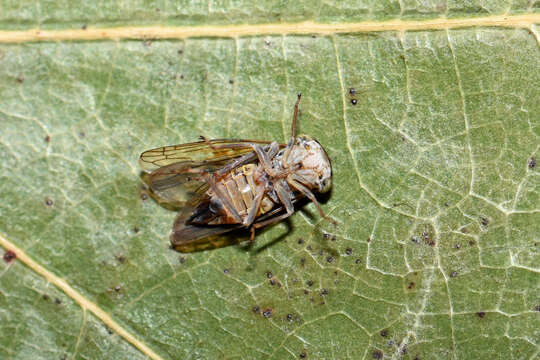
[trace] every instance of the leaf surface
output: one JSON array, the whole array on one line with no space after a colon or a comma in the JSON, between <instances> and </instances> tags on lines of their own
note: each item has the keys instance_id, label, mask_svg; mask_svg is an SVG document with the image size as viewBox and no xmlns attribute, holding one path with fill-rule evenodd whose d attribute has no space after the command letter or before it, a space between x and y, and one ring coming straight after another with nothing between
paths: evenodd
<instances>
[{"instance_id":1,"label":"leaf surface","mask_svg":"<svg viewBox=\"0 0 540 360\"><path fill-rule=\"evenodd\" d=\"M529 359L540 354L540 245L540 176L535 161L540 158L540 58L537 26L518 26L341 34L326 36L274 35L153 41L147 40L0 44L0 242L5 251L16 249L20 258L0 263L0 351L15 359L85 358L102 359L160 357L164 359L193 358L325 358L504 358ZM142 151L159 146L195 141L199 135L285 141L288 136L296 93L302 92L300 132L315 136L328 151L334 168L334 188L322 207L340 224L336 227L322 220L311 203L290 219L259 234L254 247L233 246L194 254L179 254L169 249L168 236L175 214L140 196L138 156ZM314 21L327 23L488 16L538 13L533 2L470 2L360 1L355 3L299 2L284 7L270 2L254 7L249 1L221 9L214 3L185 6L112 3L69 7L65 4L27 1L27 6L4 3L0 24L3 29L79 29L82 24L97 27L156 25L206 26L251 23ZM65 282L79 297L59 285ZM93 305L110 318L95 313ZM130 341L120 329L134 336Z\"/></svg>"}]
</instances>

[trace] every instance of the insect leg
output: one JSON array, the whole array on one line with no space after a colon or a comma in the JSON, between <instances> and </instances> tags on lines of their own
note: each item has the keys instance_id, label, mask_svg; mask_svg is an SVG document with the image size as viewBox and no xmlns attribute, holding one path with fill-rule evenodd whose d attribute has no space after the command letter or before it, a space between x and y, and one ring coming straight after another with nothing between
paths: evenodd
<instances>
[{"instance_id":1,"label":"insect leg","mask_svg":"<svg viewBox=\"0 0 540 360\"><path fill-rule=\"evenodd\" d=\"M252 224L250 241L254 241L255 230L270 224L278 222L290 216L294 213L294 206L291 199L289 195L289 189L284 186L283 179L275 184L275 190L279 199L283 204L285 208L286 212L285 214L256 223Z\"/></svg>"},{"instance_id":2,"label":"insect leg","mask_svg":"<svg viewBox=\"0 0 540 360\"><path fill-rule=\"evenodd\" d=\"M219 177L224 175L228 173L236 168L253 161L256 159L256 154L252 152L238 158L230 163L224 166L214 173L215 175Z\"/></svg>"},{"instance_id":3,"label":"insect leg","mask_svg":"<svg viewBox=\"0 0 540 360\"><path fill-rule=\"evenodd\" d=\"M203 174L204 178L214 192L217 196L222 202L225 209L229 211L229 212L238 223L242 223L242 219L229 200L226 195L221 192L217 185L215 181L215 174Z\"/></svg>"},{"instance_id":4,"label":"insect leg","mask_svg":"<svg viewBox=\"0 0 540 360\"><path fill-rule=\"evenodd\" d=\"M336 225L336 222L325 214L317 200L314 194L305 186L301 184L298 180L302 180L302 178L295 174L291 174L291 175L287 177L287 183L299 191L311 200L315 205L319 212L321 216L335 225Z\"/></svg>"},{"instance_id":5,"label":"insect leg","mask_svg":"<svg viewBox=\"0 0 540 360\"><path fill-rule=\"evenodd\" d=\"M243 223L243 225L247 227L251 225L255 219L256 216L260 208L262 200L266 192L266 187L263 185L257 187L256 192L257 195L255 196L254 201L248 211L248 214Z\"/></svg>"},{"instance_id":6,"label":"insect leg","mask_svg":"<svg viewBox=\"0 0 540 360\"><path fill-rule=\"evenodd\" d=\"M258 158L266 173L272 177L274 177L276 174L275 170L272 168L271 159L276 155L279 150L279 144L276 142L272 142L268 148L267 153L259 144L254 144L252 147Z\"/></svg>"},{"instance_id":7,"label":"insect leg","mask_svg":"<svg viewBox=\"0 0 540 360\"><path fill-rule=\"evenodd\" d=\"M214 173L218 178L228 173L236 168L253 161L258 158L255 152L251 152L240 157L228 164L223 167ZM279 150L279 144L275 143L277 144L273 147L272 144L266 146L262 149L264 153L267 149L271 159L275 156ZM251 143L245 145L248 147L253 148L255 144Z\"/></svg>"}]
</instances>

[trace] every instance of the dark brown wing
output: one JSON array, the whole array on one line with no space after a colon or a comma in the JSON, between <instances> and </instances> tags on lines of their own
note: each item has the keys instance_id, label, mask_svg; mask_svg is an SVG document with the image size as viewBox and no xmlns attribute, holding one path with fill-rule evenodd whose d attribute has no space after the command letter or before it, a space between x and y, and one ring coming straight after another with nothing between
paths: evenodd
<instances>
[{"instance_id":1,"label":"dark brown wing","mask_svg":"<svg viewBox=\"0 0 540 360\"><path fill-rule=\"evenodd\" d=\"M174 209L182 208L188 202L197 202L201 194L206 193L207 185L202 177L202 173L212 173L238 158L252 152L251 144L258 144L267 145L268 141L230 139L218 139L157 148L143 152L140 157L140 165L143 170L141 177L146 184L151 195L163 206Z\"/></svg>"},{"instance_id":2,"label":"dark brown wing","mask_svg":"<svg viewBox=\"0 0 540 360\"><path fill-rule=\"evenodd\" d=\"M185 223L189 217L194 207L188 206L186 211L180 212L175 220L170 238L173 248L178 251L185 253L219 248L235 244L248 239L249 234L242 224L232 225L189 225ZM256 222L266 220L279 215L284 211L284 207L280 206L257 218ZM298 201L294 198L293 203ZM239 230L245 230L244 232Z\"/></svg>"}]
</instances>

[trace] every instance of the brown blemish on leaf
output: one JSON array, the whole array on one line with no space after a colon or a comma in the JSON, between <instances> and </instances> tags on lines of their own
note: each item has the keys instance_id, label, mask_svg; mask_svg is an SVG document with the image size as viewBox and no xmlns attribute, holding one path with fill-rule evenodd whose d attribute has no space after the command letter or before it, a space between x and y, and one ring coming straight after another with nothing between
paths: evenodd
<instances>
[{"instance_id":1,"label":"brown blemish on leaf","mask_svg":"<svg viewBox=\"0 0 540 360\"><path fill-rule=\"evenodd\" d=\"M7 263L9 263L16 259L17 257L17 256L15 252L11 250L7 250L4 254L3 256L3 260Z\"/></svg>"},{"instance_id":2,"label":"brown blemish on leaf","mask_svg":"<svg viewBox=\"0 0 540 360\"><path fill-rule=\"evenodd\" d=\"M476 315L480 318L484 318L486 315L486 313L482 311L481 312L477 312Z\"/></svg>"},{"instance_id":3,"label":"brown blemish on leaf","mask_svg":"<svg viewBox=\"0 0 540 360\"><path fill-rule=\"evenodd\" d=\"M269 318L271 317L273 313L273 309L271 308L267 308L265 309L264 309L262 313L265 318Z\"/></svg>"},{"instance_id":4,"label":"brown blemish on leaf","mask_svg":"<svg viewBox=\"0 0 540 360\"><path fill-rule=\"evenodd\" d=\"M375 350L372 354L372 358L378 360L378 359L382 359L383 358L383 354L382 351L378 350Z\"/></svg>"}]
</instances>

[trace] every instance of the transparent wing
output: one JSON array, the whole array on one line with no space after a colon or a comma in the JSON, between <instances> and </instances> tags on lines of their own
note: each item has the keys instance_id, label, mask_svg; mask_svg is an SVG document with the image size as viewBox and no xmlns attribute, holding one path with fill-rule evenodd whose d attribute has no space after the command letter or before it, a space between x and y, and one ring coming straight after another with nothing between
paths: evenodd
<instances>
[{"instance_id":1,"label":"transparent wing","mask_svg":"<svg viewBox=\"0 0 540 360\"><path fill-rule=\"evenodd\" d=\"M223 168L234 160L243 156L247 159L252 151L252 144L267 145L268 141L228 139L221 139L217 140L210 140L158 148L143 152L140 157L140 166L144 170L141 176L153 198L162 206L173 209L183 208L187 202L196 204L209 187L203 179L203 173L212 173ZM256 160L254 155L251 161Z\"/></svg>"},{"instance_id":2,"label":"transparent wing","mask_svg":"<svg viewBox=\"0 0 540 360\"><path fill-rule=\"evenodd\" d=\"M139 164L142 169L146 171L151 171L158 168L180 162L201 162L230 160L252 151L250 144L269 144L269 141L234 139L217 139L215 140L201 141L197 142L161 147L145 151L140 156Z\"/></svg>"}]
</instances>

